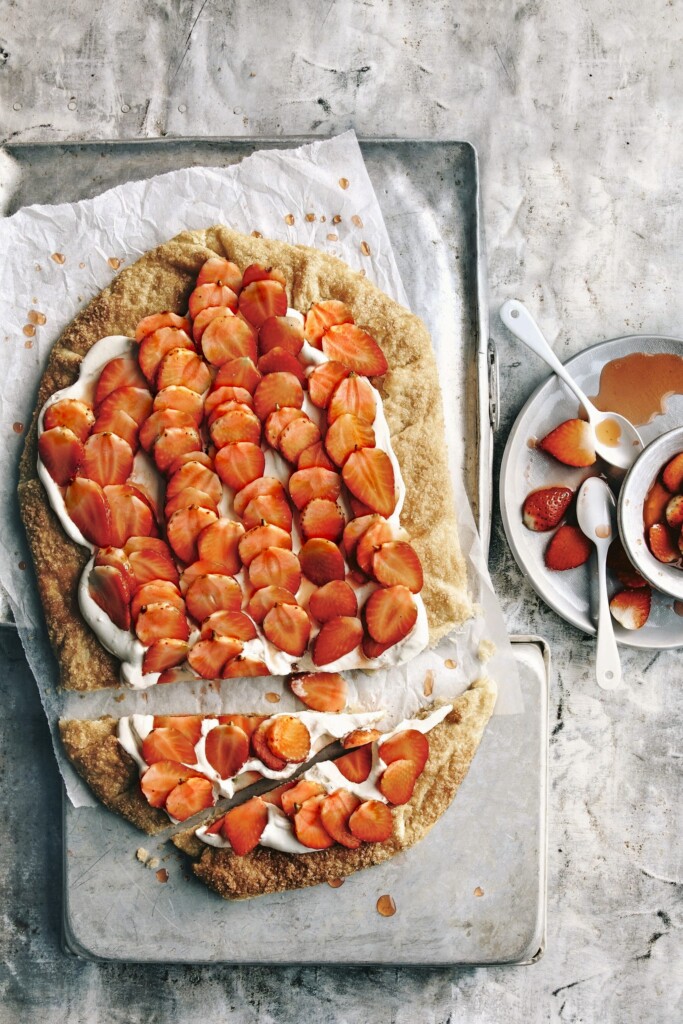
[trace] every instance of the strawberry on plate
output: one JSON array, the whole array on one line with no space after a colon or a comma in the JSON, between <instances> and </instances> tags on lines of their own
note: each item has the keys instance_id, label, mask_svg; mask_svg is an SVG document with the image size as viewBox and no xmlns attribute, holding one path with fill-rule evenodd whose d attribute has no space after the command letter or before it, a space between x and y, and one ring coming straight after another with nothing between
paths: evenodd
<instances>
[{"instance_id":1,"label":"strawberry on plate","mask_svg":"<svg viewBox=\"0 0 683 1024\"><path fill-rule=\"evenodd\" d=\"M635 630L642 628L647 621L650 613L652 592L648 586L635 590L625 590L616 594L610 601L610 610L613 617L626 629Z\"/></svg>"},{"instance_id":2,"label":"strawberry on plate","mask_svg":"<svg viewBox=\"0 0 683 1024\"><path fill-rule=\"evenodd\" d=\"M346 705L347 693L347 684L344 678L338 673L316 672L290 678L290 686L292 691L306 706L315 711L328 712L338 712L343 710Z\"/></svg>"},{"instance_id":3,"label":"strawberry on plate","mask_svg":"<svg viewBox=\"0 0 683 1024\"><path fill-rule=\"evenodd\" d=\"M551 539L545 552L545 564L550 570L564 571L578 567L587 562L591 552L591 543L578 527L566 524L559 527Z\"/></svg>"},{"instance_id":4,"label":"strawberry on plate","mask_svg":"<svg viewBox=\"0 0 683 1024\"><path fill-rule=\"evenodd\" d=\"M573 492L570 488L562 486L552 486L532 491L525 500L523 507L523 517L524 525L529 529L536 532L548 531L558 526L570 505L573 497Z\"/></svg>"},{"instance_id":5,"label":"strawberry on plate","mask_svg":"<svg viewBox=\"0 0 683 1024\"><path fill-rule=\"evenodd\" d=\"M594 445L594 431L588 422L580 419L570 419L562 423L537 443L537 448L548 453L564 464L576 467L586 467L594 464L597 458Z\"/></svg>"}]
</instances>

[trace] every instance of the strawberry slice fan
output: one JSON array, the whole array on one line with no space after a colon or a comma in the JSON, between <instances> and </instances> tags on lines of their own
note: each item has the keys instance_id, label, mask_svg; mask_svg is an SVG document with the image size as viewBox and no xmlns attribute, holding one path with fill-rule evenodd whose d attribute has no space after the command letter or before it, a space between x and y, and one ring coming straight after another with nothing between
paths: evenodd
<instances>
[{"instance_id":1,"label":"strawberry slice fan","mask_svg":"<svg viewBox=\"0 0 683 1024\"><path fill-rule=\"evenodd\" d=\"M284 274L254 263L242 271L227 259L215 257L204 263L189 299L187 316L165 311L146 316L136 328L137 352L114 357L101 366L91 401L57 396L44 407L38 445L39 457L77 534L93 549L86 585L89 599L106 618L85 614L107 649L119 653L118 630L141 646L141 674L160 684L194 676L210 679L268 675L264 644L295 659L308 653L315 667L331 666L355 650L371 662L409 636L419 616L415 598L424 585L419 555L391 519L397 504L397 482L391 454L378 445L375 429L379 397L370 380L387 373L387 361L372 335L356 324L350 308L339 300L318 301L302 316L289 314ZM190 778L181 782L190 805L206 797L205 789Z\"/></svg>"}]
</instances>

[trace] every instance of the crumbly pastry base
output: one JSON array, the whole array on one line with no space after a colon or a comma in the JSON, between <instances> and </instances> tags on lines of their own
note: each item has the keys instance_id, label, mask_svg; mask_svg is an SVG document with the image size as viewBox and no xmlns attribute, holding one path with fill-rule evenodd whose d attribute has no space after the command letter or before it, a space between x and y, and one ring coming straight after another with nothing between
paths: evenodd
<instances>
[{"instance_id":1,"label":"crumbly pastry base","mask_svg":"<svg viewBox=\"0 0 683 1024\"><path fill-rule=\"evenodd\" d=\"M227 256L243 269L252 262L278 266L285 274L290 304L303 312L315 301L335 297L349 304L357 321L374 335L386 355L390 369L379 383L393 444L407 488L402 520L423 565L425 584L422 593L427 612L432 644L470 617L473 609L467 586L467 568L459 545L456 515L447 462L442 405L435 358L424 323L343 262L316 249L252 237L218 226L204 230L185 232L148 253L124 271L80 313L56 343L43 376L20 467L19 501L33 556L49 637L59 663L61 685L68 690L91 690L119 685L117 660L104 649L82 619L77 602L77 582L89 555L65 535L37 476L37 418L47 397L76 381L83 356L102 337L119 334L132 336L141 317L165 309L184 312L201 265L213 255Z\"/></svg>"},{"instance_id":2,"label":"crumbly pastry base","mask_svg":"<svg viewBox=\"0 0 683 1024\"><path fill-rule=\"evenodd\" d=\"M197 839L192 828L177 834L171 839L179 849L196 859L192 866L195 875L225 899L241 899L316 885L334 878L343 878L359 870L380 864L423 839L450 805L471 764L495 704L497 689L490 679L479 679L455 702L452 712L428 734L430 749L427 765L417 781L413 795L407 804L393 809L395 828L392 838L383 843L364 843L354 851L335 844L329 849L309 854L289 854L261 847L244 856L237 856L230 850L211 847Z\"/></svg>"}]
</instances>

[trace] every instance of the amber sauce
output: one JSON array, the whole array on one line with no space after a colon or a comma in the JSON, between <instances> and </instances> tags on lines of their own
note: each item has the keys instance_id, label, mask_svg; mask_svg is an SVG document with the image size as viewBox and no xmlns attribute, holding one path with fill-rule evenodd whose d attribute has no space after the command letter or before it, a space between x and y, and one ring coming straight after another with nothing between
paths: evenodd
<instances>
[{"instance_id":1,"label":"amber sauce","mask_svg":"<svg viewBox=\"0 0 683 1024\"><path fill-rule=\"evenodd\" d=\"M602 369L598 393L590 399L599 410L620 413L636 426L642 426L652 421L656 416L664 413L667 399L675 394L683 394L683 357L668 353L651 354L635 353L610 361ZM615 443L600 437L605 443Z\"/></svg>"},{"instance_id":2,"label":"amber sauce","mask_svg":"<svg viewBox=\"0 0 683 1024\"><path fill-rule=\"evenodd\" d=\"M386 894L379 897L377 901L376 908L379 914L386 917L393 916L396 912L396 905L394 900L390 895Z\"/></svg>"},{"instance_id":3,"label":"amber sauce","mask_svg":"<svg viewBox=\"0 0 683 1024\"><path fill-rule=\"evenodd\" d=\"M604 445L611 447L615 447L619 442L621 435L621 429L617 421L609 418L599 422L595 429L595 433L598 441Z\"/></svg>"}]
</instances>

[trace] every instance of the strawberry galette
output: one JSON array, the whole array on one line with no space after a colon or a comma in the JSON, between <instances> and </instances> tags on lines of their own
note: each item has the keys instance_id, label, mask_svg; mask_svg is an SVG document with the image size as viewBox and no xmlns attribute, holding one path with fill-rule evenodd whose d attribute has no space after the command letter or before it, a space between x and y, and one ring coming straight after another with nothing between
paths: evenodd
<instances>
[{"instance_id":1,"label":"strawberry galette","mask_svg":"<svg viewBox=\"0 0 683 1024\"><path fill-rule=\"evenodd\" d=\"M124 683L137 688L188 678L229 678L320 669L374 668L405 662L471 615L447 466L439 389L431 343L422 323L346 265L315 250L239 235L222 227L181 235L141 258L88 306L59 340L49 360L21 467L20 499L51 639L67 689L92 689Z\"/></svg>"}]
</instances>

